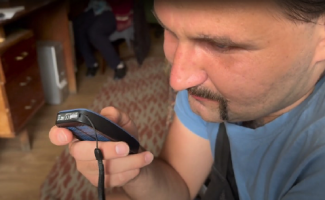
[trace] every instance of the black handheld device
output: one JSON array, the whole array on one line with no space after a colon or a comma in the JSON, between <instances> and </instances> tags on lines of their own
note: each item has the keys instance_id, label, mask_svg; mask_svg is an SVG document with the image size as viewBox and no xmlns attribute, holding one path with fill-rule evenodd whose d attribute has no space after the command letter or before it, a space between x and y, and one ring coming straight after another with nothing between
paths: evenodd
<instances>
[{"instance_id":1,"label":"black handheld device","mask_svg":"<svg viewBox=\"0 0 325 200\"><path fill-rule=\"evenodd\" d=\"M66 110L58 112L56 120L56 125L59 127L68 129L74 134L76 138L82 141L122 141L126 142L129 146L130 150L130 154L137 154L140 150L140 145L138 141L131 135L126 131L118 125L103 116L92 111L87 109L73 109L71 110Z\"/></svg>"}]
</instances>

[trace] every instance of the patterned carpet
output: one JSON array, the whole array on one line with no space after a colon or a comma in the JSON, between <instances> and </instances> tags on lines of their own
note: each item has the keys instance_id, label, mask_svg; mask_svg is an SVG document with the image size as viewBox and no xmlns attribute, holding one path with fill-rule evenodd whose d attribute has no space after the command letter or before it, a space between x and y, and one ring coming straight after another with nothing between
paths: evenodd
<instances>
[{"instance_id":1,"label":"patterned carpet","mask_svg":"<svg viewBox=\"0 0 325 200\"><path fill-rule=\"evenodd\" d=\"M115 81L109 76L107 81L100 90L93 103L90 109L99 113L101 109L108 106L114 106L128 113L137 125L139 133L139 140L142 146L151 151L156 155L159 153L168 127L168 122L169 117L168 112L172 104L170 104L170 90L167 76L166 76L163 58L148 58L140 68L135 60L130 60L125 63L128 65L128 74L123 80ZM76 199L80 200L87 199L96 199L97 195L97 189L90 184L76 169L75 163L66 149L56 162L41 188L40 200L45 200L69 200Z\"/></svg>"}]
</instances>

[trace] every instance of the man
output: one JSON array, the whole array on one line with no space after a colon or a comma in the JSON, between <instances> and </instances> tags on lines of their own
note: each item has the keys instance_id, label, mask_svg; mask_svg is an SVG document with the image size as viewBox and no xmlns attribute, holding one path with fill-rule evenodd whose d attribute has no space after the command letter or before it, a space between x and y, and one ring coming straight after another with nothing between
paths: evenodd
<instances>
[{"instance_id":1,"label":"man","mask_svg":"<svg viewBox=\"0 0 325 200\"><path fill-rule=\"evenodd\" d=\"M127 19L131 13L133 1L127 0L116 2L116 0L87 0L87 5L80 14L79 11L83 6L77 4L85 4L85 2L79 2L71 3L71 16L73 23L77 50L80 52L84 59L87 67L87 76L91 77L95 76L99 65L93 53L93 47L97 49L101 53L105 60L112 69L114 69L114 79L122 79L126 74L127 69L125 65L121 60L115 49L109 40L109 36L113 34L116 30L121 31L120 24L122 23L116 19L121 15Z\"/></svg>"},{"instance_id":2,"label":"man","mask_svg":"<svg viewBox=\"0 0 325 200\"><path fill-rule=\"evenodd\" d=\"M122 142L101 143L100 147L104 153L106 169L106 187L123 186L125 198L147 200L184 200L193 199L210 173L214 160L215 141L220 127L224 122L229 139L233 167L240 200L280 199L285 200L318 200L324 198L325 167L325 79L323 78L325 69L325 0L290 0L253 2L249 3L237 1L225 3L220 1L172 1L156 0L154 10L165 29L164 50L167 58L172 65L170 84L178 93L175 108L176 115L160 156L155 159L149 151L126 157L129 147ZM90 182L96 185L98 178L97 162L93 156L94 142L84 142L72 141L72 133L54 126L50 132L51 141L58 146L70 143L70 150L77 163L78 169ZM118 123L132 134L136 134L136 128L127 115L114 108L109 107L102 110L102 114Z\"/></svg>"}]
</instances>

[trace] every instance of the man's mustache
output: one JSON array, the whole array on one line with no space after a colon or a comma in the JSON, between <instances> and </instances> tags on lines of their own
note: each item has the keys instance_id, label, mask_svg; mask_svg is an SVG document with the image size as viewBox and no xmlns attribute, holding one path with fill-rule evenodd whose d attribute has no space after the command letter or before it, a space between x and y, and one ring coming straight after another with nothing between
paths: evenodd
<instances>
[{"instance_id":1,"label":"man's mustache","mask_svg":"<svg viewBox=\"0 0 325 200\"><path fill-rule=\"evenodd\" d=\"M197 86L190 88L187 89L189 94L203 98L215 101L223 102L227 102L227 100L225 98L218 94L214 93L213 92L209 90L204 88L200 88Z\"/></svg>"},{"instance_id":2,"label":"man's mustache","mask_svg":"<svg viewBox=\"0 0 325 200\"><path fill-rule=\"evenodd\" d=\"M187 89L189 94L203 98L219 102L219 108L220 116L222 120L227 121L229 120L228 105L228 100L222 96L213 92L209 90L204 88L200 88L197 86L195 87L194 87Z\"/></svg>"}]
</instances>

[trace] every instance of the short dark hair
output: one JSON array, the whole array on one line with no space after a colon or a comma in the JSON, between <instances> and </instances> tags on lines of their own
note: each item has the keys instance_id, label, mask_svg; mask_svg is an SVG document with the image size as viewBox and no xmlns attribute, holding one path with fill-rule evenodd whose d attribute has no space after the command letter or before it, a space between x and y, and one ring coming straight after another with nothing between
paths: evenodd
<instances>
[{"instance_id":1,"label":"short dark hair","mask_svg":"<svg viewBox=\"0 0 325 200\"><path fill-rule=\"evenodd\" d=\"M283 8L288 16L292 19L296 21L308 22L312 22L313 20L318 18L325 14L325 0L277 0L278 4L280 4L281 8Z\"/></svg>"}]
</instances>

